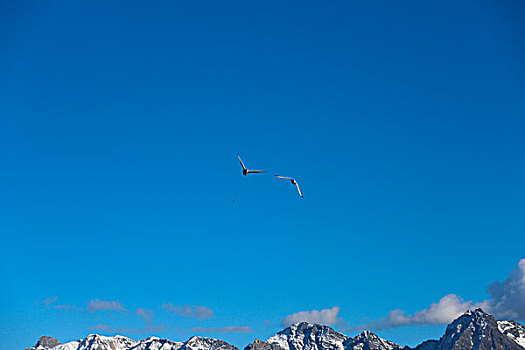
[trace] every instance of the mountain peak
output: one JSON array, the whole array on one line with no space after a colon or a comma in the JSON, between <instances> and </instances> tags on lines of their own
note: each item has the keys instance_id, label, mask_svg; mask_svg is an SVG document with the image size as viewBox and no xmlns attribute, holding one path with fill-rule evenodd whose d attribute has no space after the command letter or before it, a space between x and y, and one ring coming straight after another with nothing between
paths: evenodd
<instances>
[{"instance_id":1,"label":"mountain peak","mask_svg":"<svg viewBox=\"0 0 525 350\"><path fill-rule=\"evenodd\" d=\"M288 328L291 328L301 330L316 328L319 329L332 329L332 328L326 325L319 324L315 324L304 321L300 322L298 322L293 324Z\"/></svg>"},{"instance_id":2,"label":"mountain peak","mask_svg":"<svg viewBox=\"0 0 525 350\"><path fill-rule=\"evenodd\" d=\"M466 327L471 324L474 324L480 327L484 328L489 326L493 326L497 325L496 321L493 316L485 312L480 308L473 311L467 310L464 314L460 316L450 323L447 327L447 332L455 332L454 329L461 332L461 329Z\"/></svg>"},{"instance_id":3,"label":"mountain peak","mask_svg":"<svg viewBox=\"0 0 525 350\"><path fill-rule=\"evenodd\" d=\"M330 327L316 324L312 324L305 322L300 322L293 325L278 333L266 342L277 345L286 350L387 350L402 349L399 345L381 338L371 331L365 331L353 338L338 332Z\"/></svg>"},{"instance_id":4,"label":"mountain peak","mask_svg":"<svg viewBox=\"0 0 525 350\"><path fill-rule=\"evenodd\" d=\"M383 339L371 331L366 330L352 338L348 339L345 343L345 349L350 350L387 350L402 349L399 345L393 342Z\"/></svg>"},{"instance_id":5,"label":"mountain peak","mask_svg":"<svg viewBox=\"0 0 525 350\"><path fill-rule=\"evenodd\" d=\"M277 344L271 344L267 342L262 341L258 339L255 339L254 342L248 345L243 349L246 350L284 350Z\"/></svg>"},{"instance_id":6,"label":"mountain peak","mask_svg":"<svg viewBox=\"0 0 525 350\"><path fill-rule=\"evenodd\" d=\"M129 338L120 335L110 336L105 336L97 334L90 334L85 339L70 343L78 343L78 347L81 349L91 350L92 349L100 349L102 350L109 349L113 350L130 348L136 345L137 342ZM69 349L66 346L65 349Z\"/></svg>"},{"instance_id":7,"label":"mountain peak","mask_svg":"<svg viewBox=\"0 0 525 350\"><path fill-rule=\"evenodd\" d=\"M279 332L274 336L268 339L266 343L278 345L285 350L344 350L343 342L350 338L349 337L336 331L328 326L313 324L306 322L300 322L294 324L287 328Z\"/></svg>"},{"instance_id":8,"label":"mountain peak","mask_svg":"<svg viewBox=\"0 0 525 350\"><path fill-rule=\"evenodd\" d=\"M181 346L181 350L238 350L238 348L224 341L218 339L212 338L207 338L199 336L193 336Z\"/></svg>"},{"instance_id":9,"label":"mountain peak","mask_svg":"<svg viewBox=\"0 0 525 350\"><path fill-rule=\"evenodd\" d=\"M48 336L41 336L38 341L34 347L36 349L49 349L54 347L60 344L58 340L55 338Z\"/></svg>"},{"instance_id":10,"label":"mountain peak","mask_svg":"<svg viewBox=\"0 0 525 350\"><path fill-rule=\"evenodd\" d=\"M368 330L365 330L363 331L354 338L360 337L358 338L372 338L377 337L378 339L378 336L374 333L373 332Z\"/></svg>"},{"instance_id":11,"label":"mountain peak","mask_svg":"<svg viewBox=\"0 0 525 350\"><path fill-rule=\"evenodd\" d=\"M146 339L139 341L137 345L134 346L131 350L177 350L181 349L184 343L182 342L178 342L153 336L151 336Z\"/></svg>"},{"instance_id":12,"label":"mountain peak","mask_svg":"<svg viewBox=\"0 0 525 350\"><path fill-rule=\"evenodd\" d=\"M465 349L476 350L522 350L524 349L508 336L501 332L498 326L498 323L493 316L478 308L473 311L469 310L460 316L447 326L445 333L438 341L427 341L414 348L417 350L461 350Z\"/></svg>"}]
</instances>

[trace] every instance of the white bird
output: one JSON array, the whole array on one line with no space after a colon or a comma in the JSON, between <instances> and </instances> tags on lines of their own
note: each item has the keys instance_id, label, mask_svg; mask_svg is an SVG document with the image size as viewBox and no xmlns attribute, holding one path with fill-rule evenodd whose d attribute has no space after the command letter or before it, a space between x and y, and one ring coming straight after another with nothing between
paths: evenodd
<instances>
[{"instance_id":1,"label":"white bird","mask_svg":"<svg viewBox=\"0 0 525 350\"><path fill-rule=\"evenodd\" d=\"M297 189L300 196L304 198L304 197L296 180L292 178L278 175L273 175L279 178L286 179L290 180L292 184L296 186Z\"/></svg>"},{"instance_id":2,"label":"white bird","mask_svg":"<svg viewBox=\"0 0 525 350\"><path fill-rule=\"evenodd\" d=\"M238 158L243 169L243 175L246 176L247 174L254 173L264 173L268 171L254 170L248 170L245 166L241 159L239 154L238 153Z\"/></svg>"}]
</instances>

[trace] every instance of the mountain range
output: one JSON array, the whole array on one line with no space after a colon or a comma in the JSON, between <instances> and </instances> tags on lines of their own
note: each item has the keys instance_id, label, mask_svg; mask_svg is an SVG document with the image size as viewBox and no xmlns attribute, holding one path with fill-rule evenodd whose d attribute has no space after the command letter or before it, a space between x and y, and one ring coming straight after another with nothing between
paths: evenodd
<instances>
[{"instance_id":1,"label":"mountain range","mask_svg":"<svg viewBox=\"0 0 525 350\"><path fill-rule=\"evenodd\" d=\"M265 341L257 340L246 346L244 350L525 350L525 326L513 321L498 321L491 315L479 309L465 313L448 325L443 336L438 340L428 340L413 348L400 346L393 342L381 338L372 332L366 330L354 337L350 337L327 326L303 322L295 324L279 332ZM238 350L238 348L224 341L217 339L194 336L184 342L179 342L153 337L137 341L118 335L110 337L92 334L83 339L60 344L57 339L46 336L41 337L36 345L25 350Z\"/></svg>"}]
</instances>

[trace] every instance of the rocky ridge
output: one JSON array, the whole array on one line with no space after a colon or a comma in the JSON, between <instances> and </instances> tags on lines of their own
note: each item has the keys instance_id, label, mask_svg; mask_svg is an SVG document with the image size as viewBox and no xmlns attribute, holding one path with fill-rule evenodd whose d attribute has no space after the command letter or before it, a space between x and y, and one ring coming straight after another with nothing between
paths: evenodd
<instances>
[{"instance_id":1,"label":"rocky ridge","mask_svg":"<svg viewBox=\"0 0 525 350\"><path fill-rule=\"evenodd\" d=\"M525 326L513 321L496 321L493 316L479 309L472 311L468 311L448 325L443 336L438 340L428 340L414 348L402 347L395 343L381 338L374 333L366 330L354 337L350 337L327 326L303 322L295 324L279 332L266 341L256 340L243 350L525 350ZM84 339L61 344L54 338L44 336L40 338L36 345L25 350L239 350L235 346L218 339L194 336L184 342L179 342L153 337L138 341L119 335L110 337L92 334Z\"/></svg>"}]
</instances>

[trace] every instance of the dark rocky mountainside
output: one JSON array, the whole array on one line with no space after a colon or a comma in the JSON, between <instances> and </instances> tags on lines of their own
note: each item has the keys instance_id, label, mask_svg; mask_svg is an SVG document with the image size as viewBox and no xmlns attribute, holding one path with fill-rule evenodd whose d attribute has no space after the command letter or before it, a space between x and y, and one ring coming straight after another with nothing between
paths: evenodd
<instances>
[{"instance_id":1,"label":"dark rocky mountainside","mask_svg":"<svg viewBox=\"0 0 525 350\"><path fill-rule=\"evenodd\" d=\"M34 348L28 348L31 349L47 349L52 348L60 344L58 340L55 338L47 336L41 336L38 341Z\"/></svg>"},{"instance_id":2,"label":"dark rocky mountainside","mask_svg":"<svg viewBox=\"0 0 525 350\"><path fill-rule=\"evenodd\" d=\"M448 325L444 335L438 340L429 340L417 346L414 350L521 350L525 349L514 340L500 331L498 323L493 316L484 312L480 309L473 311L468 311Z\"/></svg>"},{"instance_id":3,"label":"dark rocky mountainside","mask_svg":"<svg viewBox=\"0 0 525 350\"><path fill-rule=\"evenodd\" d=\"M258 339L255 339L255 341L244 348L244 350L283 350L280 346L276 344L272 344L262 341Z\"/></svg>"}]
</instances>

